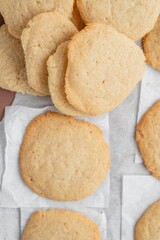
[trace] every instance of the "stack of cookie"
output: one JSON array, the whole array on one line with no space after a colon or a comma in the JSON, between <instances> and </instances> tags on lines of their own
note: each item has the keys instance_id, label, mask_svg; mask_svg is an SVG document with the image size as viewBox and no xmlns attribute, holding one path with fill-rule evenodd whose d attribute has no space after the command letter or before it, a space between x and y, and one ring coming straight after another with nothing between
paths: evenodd
<instances>
[{"instance_id":1,"label":"stack of cookie","mask_svg":"<svg viewBox=\"0 0 160 240\"><path fill-rule=\"evenodd\" d=\"M142 78L145 68L145 57L142 50L136 45L135 41L145 36L154 26L160 11L160 1L139 0L135 1L85 0L39 0L35 1L31 0L26 1L12 0L0 0L0 11L6 23L0 28L0 52L1 56L0 65L1 76L0 81L0 87L14 91L39 96L45 96L50 95L53 103L60 112L71 117L49 112L39 116L30 123L26 131L20 150L20 165L21 175L26 184L36 193L46 198L62 201L78 201L94 193L107 175L110 163L109 158L109 148L100 129L94 125L80 120L76 120L71 116L97 116L111 111L123 101ZM61 210L53 210L46 212L38 212L31 217L23 235L23 240L40 239L76 239L97 240L101 239L98 228L92 221L77 213ZM149 145L142 133L146 126L150 126L150 119L147 115L143 120L147 123L138 125L137 140L143 138L143 144ZM152 172L159 177L156 170L149 167ZM143 48L150 49L150 45L146 43ZM141 152L146 152L139 142ZM146 165L148 165L148 160L145 153ZM160 118L158 113L155 123ZM155 168L159 169L159 162ZM151 39L150 35L145 39ZM157 28L157 24L153 34Z\"/></svg>"},{"instance_id":2,"label":"stack of cookie","mask_svg":"<svg viewBox=\"0 0 160 240\"><path fill-rule=\"evenodd\" d=\"M0 86L10 90L42 96L51 95L53 103L59 111L67 115L78 116L88 115L93 116L100 115L113 110L116 107L128 96L137 83L141 80L145 67L145 58L141 49L137 46L133 40L137 40L141 38L153 28L159 14L160 4L158 0L153 2L143 1L137 1L136 5L131 2L125 3L119 1L114 4L107 0L103 0L100 4L96 1L77 0L77 6L74 0L62 1L61 2L54 0L46 1L42 0L33 2L31 0L26 3L21 3L11 0L13 1L1 1L0 9L6 23L0 30L1 41L0 44L3 57L0 63L0 69L3 77L0 81ZM17 8L16 14L13 14L15 8ZM8 55L12 56L8 61Z\"/></svg>"}]
</instances>

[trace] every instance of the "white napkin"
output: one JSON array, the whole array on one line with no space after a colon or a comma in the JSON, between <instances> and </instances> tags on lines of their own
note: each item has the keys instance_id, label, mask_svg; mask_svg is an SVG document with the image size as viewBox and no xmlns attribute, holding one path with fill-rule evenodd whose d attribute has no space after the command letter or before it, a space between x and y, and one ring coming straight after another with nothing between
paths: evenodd
<instances>
[{"instance_id":1,"label":"white napkin","mask_svg":"<svg viewBox=\"0 0 160 240\"><path fill-rule=\"evenodd\" d=\"M109 200L109 176L103 183L99 188L96 193L80 201L64 202L55 201L44 198L36 194L29 189L22 180L20 175L19 168L19 151L20 147L26 127L31 120L36 116L40 114L49 110L51 111L55 111L55 107L48 107L41 109L24 107L20 106L15 106L11 107L6 107L5 122L6 146L5 153L5 171L3 176L2 187L2 193L1 206L6 207L65 207L63 206L70 207L77 206L90 207L107 208ZM96 124L103 130L106 140L109 141L109 130L108 115L104 115L99 117L88 117L82 118Z\"/></svg>"}]
</instances>

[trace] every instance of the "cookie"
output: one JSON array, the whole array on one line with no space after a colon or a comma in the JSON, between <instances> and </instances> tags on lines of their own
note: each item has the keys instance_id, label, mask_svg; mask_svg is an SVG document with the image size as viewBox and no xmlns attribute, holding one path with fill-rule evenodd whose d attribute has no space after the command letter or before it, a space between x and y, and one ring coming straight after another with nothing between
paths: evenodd
<instances>
[{"instance_id":1,"label":"cookie","mask_svg":"<svg viewBox=\"0 0 160 240\"><path fill-rule=\"evenodd\" d=\"M160 46L160 17L159 17L155 25L153 30L146 35L143 39L143 47L147 62L149 64L154 68L160 70Z\"/></svg>"},{"instance_id":2,"label":"cookie","mask_svg":"<svg viewBox=\"0 0 160 240\"><path fill-rule=\"evenodd\" d=\"M159 179L160 179L160 100L159 100L146 112L138 124L136 130L136 141L145 165L149 171L153 174L153 176Z\"/></svg>"},{"instance_id":3,"label":"cookie","mask_svg":"<svg viewBox=\"0 0 160 240\"><path fill-rule=\"evenodd\" d=\"M110 26L102 23L93 23L88 25L85 29L76 34L69 43L68 52L68 65L66 73L65 88L66 95L68 100L72 106L88 115L98 115L103 114L112 110L116 107L129 95L131 91L140 80L142 78L145 67L145 59L142 50L131 40L123 34L120 33Z\"/></svg>"},{"instance_id":4,"label":"cookie","mask_svg":"<svg viewBox=\"0 0 160 240\"><path fill-rule=\"evenodd\" d=\"M149 206L149 207L144 213L138 221L135 227L135 240L158 240L160 235L159 231L160 227L160 220L159 222L160 216L160 201L158 201Z\"/></svg>"},{"instance_id":5,"label":"cookie","mask_svg":"<svg viewBox=\"0 0 160 240\"><path fill-rule=\"evenodd\" d=\"M74 0L60 0L62 1L56 0L39 0L35 1L31 0L24 1L18 0L0 0L0 11L4 18L5 19L5 23L8 25L10 34L12 32L14 37L20 38L21 34L23 30L26 26L29 20L30 20L35 16L40 13L49 11L53 11L55 10L66 17L66 18L70 18L72 14L73 8Z\"/></svg>"},{"instance_id":6,"label":"cookie","mask_svg":"<svg viewBox=\"0 0 160 240\"><path fill-rule=\"evenodd\" d=\"M80 213L68 210L59 210L53 209L55 210L41 211L37 211L33 213L29 220L25 229L22 236L22 240L42 240L40 239L47 240L51 239L54 240L60 239L71 240L101 240L101 235L98 227L97 224L92 221L92 220Z\"/></svg>"},{"instance_id":7,"label":"cookie","mask_svg":"<svg viewBox=\"0 0 160 240\"><path fill-rule=\"evenodd\" d=\"M58 110L63 113L67 115L76 116L80 116L84 115L83 113L78 111L73 107L70 105L66 98L65 91L64 92L65 80L65 76L67 65L67 61L68 45L69 41L68 41L59 45L55 53L51 56L49 58L47 65L49 77L48 78L48 84L50 93L53 103Z\"/></svg>"},{"instance_id":8,"label":"cookie","mask_svg":"<svg viewBox=\"0 0 160 240\"><path fill-rule=\"evenodd\" d=\"M28 82L31 87L37 91L45 95L49 95L48 84L48 76L46 63L50 55L54 53L59 44L70 39L77 31L76 27L66 18L56 12L48 12L46 13L42 13L36 16L28 23L27 28L23 32L21 37L22 41L22 45L24 50L25 55L27 72L28 78Z\"/></svg>"},{"instance_id":9,"label":"cookie","mask_svg":"<svg viewBox=\"0 0 160 240\"><path fill-rule=\"evenodd\" d=\"M79 11L77 7L76 0L75 1L72 14L71 20L75 26L76 26L79 31L83 29L85 26L84 22L81 17Z\"/></svg>"},{"instance_id":10,"label":"cookie","mask_svg":"<svg viewBox=\"0 0 160 240\"><path fill-rule=\"evenodd\" d=\"M134 40L138 40L140 39L153 28L156 21L159 15L160 11L160 1L158 0L153 1L145 0L124 1L122 0L115 1L107 0L77 0L77 5L80 12L82 18L86 24L93 22L101 21L108 24L109 23L120 32L124 33L126 35L130 38Z\"/></svg>"},{"instance_id":11,"label":"cookie","mask_svg":"<svg viewBox=\"0 0 160 240\"><path fill-rule=\"evenodd\" d=\"M27 185L36 193L44 197L57 200L66 201L79 200L88 196L95 192L108 173L109 165L109 148L104 138L102 131L96 126L87 122L74 119L73 117L67 117L57 113L49 112L35 118L29 125L24 136L23 142L21 146L20 155L20 168L22 177Z\"/></svg>"},{"instance_id":12,"label":"cookie","mask_svg":"<svg viewBox=\"0 0 160 240\"><path fill-rule=\"evenodd\" d=\"M25 63L23 51L20 41L16 39L11 35L9 33L6 25L2 25L0 29L0 71L1 75L0 80L0 86L1 88L25 94L38 95L42 95L35 91L28 85L26 71L25 67Z\"/></svg>"},{"instance_id":13,"label":"cookie","mask_svg":"<svg viewBox=\"0 0 160 240\"><path fill-rule=\"evenodd\" d=\"M8 28L8 32L14 37L18 39L20 39L18 32L14 30L9 27Z\"/></svg>"}]
</instances>

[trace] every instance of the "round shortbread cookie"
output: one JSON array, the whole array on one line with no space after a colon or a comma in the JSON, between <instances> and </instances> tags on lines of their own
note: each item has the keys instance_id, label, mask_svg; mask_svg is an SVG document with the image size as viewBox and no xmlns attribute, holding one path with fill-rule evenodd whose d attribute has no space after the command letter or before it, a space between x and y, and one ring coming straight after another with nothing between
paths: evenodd
<instances>
[{"instance_id":1,"label":"round shortbread cookie","mask_svg":"<svg viewBox=\"0 0 160 240\"><path fill-rule=\"evenodd\" d=\"M160 201L158 201L149 206L149 207L144 213L138 221L135 227L135 235L134 239L137 240L159 240L160 238L160 217Z\"/></svg>"},{"instance_id":2,"label":"round shortbread cookie","mask_svg":"<svg viewBox=\"0 0 160 240\"><path fill-rule=\"evenodd\" d=\"M77 31L77 30L73 23L63 16L56 12L48 12L46 13L42 13L36 16L28 23L27 28L23 32L21 37L22 41L22 45L24 50L26 63L27 72L28 78L28 82L31 87L42 94L49 95L48 84L48 75L46 63L50 55L54 53L59 44L70 39Z\"/></svg>"},{"instance_id":3,"label":"round shortbread cookie","mask_svg":"<svg viewBox=\"0 0 160 240\"><path fill-rule=\"evenodd\" d=\"M77 7L76 0L75 1L72 14L71 20L75 26L76 26L79 31L83 29L85 26L85 24L82 19L80 15L79 11Z\"/></svg>"},{"instance_id":4,"label":"round shortbread cookie","mask_svg":"<svg viewBox=\"0 0 160 240\"><path fill-rule=\"evenodd\" d=\"M68 41L59 45L55 53L51 56L49 58L47 65L49 77L48 78L48 84L51 97L53 103L58 110L63 113L67 115L76 116L80 116L84 115L82 112L78 111L71 105L70 104L66 98L65 89L64 91L65 85L65 77L67 65L67 63L68 45L69 41Z\"/></svg>"},{"instance_id":5,"label":"round shortbread cookie","mask_svg":"<svg viewBox=\"0 0 160 240\"><path fill-rule=\"evenodd\" d=\"M79 9L82 18L86 24L93 22L101 21L105 23L111 23L113 27L117 29L118 31L123 33L133 40L138 40L140 39L153 28L156 21L160 12L160 0L153 0L155 1L147 0L136 0L132 1L124 0L93 0L77 0L77 5Z\"/></svg>"},{"instance_id":6,"label":"round shortbread cookie","mask_svg":"<svg viewBox=\"0 0 160 240\"><path fill-rule=\"evenodd\" d=\"M64 240L62 239L69 240L101 240L101 235L98 227L97 224L90 219L84 215L78 212L70 211L71 210L53 209L55 210L42 211L38 211L34 212L28 221L28 222L22 236L22 240L57 240L59 239Z\"/></svg>"},{"instance_id":7,"label":"round shortbread cookie","mask_svg":"<svg viewBox=\"0 0 160 240\"><path fill-rule=\"evenodd\" d=\"M25 63L23 50L20 41L16 39L9 33L6 25L2 25L0 29L0 71L1 75L0 80L0 86L1 88L25 94L37 95L41 95L33 90L28 84L27 80L27 76L25 67Z\"/></svg>"},{"instance_id":8,"label":"round shortbread cookie","mask_svg":"<svg viewBox=\"0 0 160 240\"><path fill-rule=\"evenodd\" d=\"M149 64L154 68L160 70L160 17L159 17L155 25L154 29L143 38L143 47L147 62Z\"/></svg>"},{"instance_id":9,"label":"round shortbread cookie","mask_svg":"<svg viewBox=\"0 0 160 240\"><path fill-rule=\"evenodd\" d=\"M35 118L29 125L26 131L20 151L20 164L21 176L29 187L38 194L44 197L57 200L66 201L79 200L88 196L95 192L107 175L110 163L109 158L109 149L108 145L105 141L102 131L96 126L90 123L81 120L77 120L72 117L63 116L57 113L49 112Z\"/></svg>"},{"instance_id":10,"label":"round shortbread cookie","mask_svg":"<svg viewBox=\"0 0 160 240\"><path fill-rule=\"evenodd\" d=\"M88 115L98 115L103 114L112 110L117 106L129 95L131 91L140 80L143 74L145 67L145 59L142 50L131 40L123 34L120 33L110 26L102 23L93 23L88 25L85 29L75 35L69 43L68 52L68 65L66 73L65 86L66 97L72 106Z\"/></svg>"},{"instance_id":11,"label":"round shortbread cookie","mask_svg":"<svg viewBox=\"0 0 160 240\"><path fill-rule=\"evenodd\" d=\"M17 0L0 0L0 11L3 16L5 20L5 22L8 26L9 28L9 32L14 36L18 38L20 38L21 34L23 30L26 26L29 20L30 20L35 16L40 13L49 11L53 11L55 10L67 18L70 18L72 14L73 8L74 0L29 0L25 1Z\"/></svg>"},{"instance_id":12,"label":"round shortbread cookie","mask_svg":"<svg viewBox=\"0 0 160 240\"><path fill-rule=\"evenodd\" d=\"M138 124L136 130L136 140L145 165L150 172L157 178L160 179L160 100L159 100L146 112Z\"/></svg>"}]
</instances>

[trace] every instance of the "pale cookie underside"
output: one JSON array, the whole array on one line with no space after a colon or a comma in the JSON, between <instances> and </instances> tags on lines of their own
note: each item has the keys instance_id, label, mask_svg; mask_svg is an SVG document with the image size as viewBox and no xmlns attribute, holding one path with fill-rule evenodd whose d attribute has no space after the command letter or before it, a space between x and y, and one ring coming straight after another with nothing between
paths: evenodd
<instances>
[{"instance_id":1,"label":"pale cookie underside","mask_svg":"<svg viewBox=\"0 0 160 240\"><path fill-rule=\"evenodd\" d=\"M101 240L101 235L98 227L96 223L95 223L87 217L80 213L68 210L49 210L47 211L38 211L33 214L32 215L29 220L25 229L22 236L22 240L48 240L50 239L55 240L59 239L72 240L78 239L79 240Z\"/></svg>"},{"instance_id":2,"label":"pale cookie underside","mask_svg":"<svg viewBox=\"0 0 160 240\"><path fill-rule=\"evenodd\" d=\"M68 47L69 41L67 41L58 46L57 50L56 51L53 55L49 57L49 59L47 63L49 76L48 79L48 84L50 93L53 103L58 110L63 113L67 115L76 116L80 116L84 115L84 114L77 110L69 104L68 99L67 101L64 87L65 89L65 77L67 65L67 61Z\"/></svg>"},{"instance_id":3,"label":"pale cookie underside","mask_svg":"<svg viewBox=\"0 0 160 240\"><path fill-rule=\"evenodd\" d=\"M159 17L153 30L149 33L143 38L143 47L147 62L154 68L160 70L160 17Z\"/></svg>"},{"instance_id":4,"label":"pale cookie underside","mask_svg":"<svg viewBox=\"0 0 160 240\"><path fill-rule=\"evenodd\" d=\"M46 12L48 13L43 13L36 16L28 23L27 28L23 31L21 39L22 39L22 44L25 54L27 72L28 78L28 82L31 87L37 91L45 95L49 95L48 84L48 76L47 67L46 63L50 55L54 53L59 44L70 39L77 31L76 27L66 18L56 12Z\"/></svg>"},{"instance_id":5,"label":"pale cookie underside","mask_svg":"<svg viewBox=\"0 0 160 240\"><path fill-rule=\"evenodd\" d=\"M159 236L160 223L159 218L160 220L160 201L158 201L149 206L148 208L141 217L138 221L135 227L135 240L158 240L160 235Z\"/></svg>"},{"instance_id":6,"label":"pale cookie underside","mask_svg":"<svg viewBox=\"0 0 160 240\"><path fill-rule=\"evenodd\" d=\"M120 104L130 93L135 86L141 79L145 68L144 55L141 49L131 40L124 35L118 32L110 26L102 23L93 23L88 25L85 29L75 35L69 43L68 52L68 65L66 75L66 79L65 90L68 101L77 109L89 115L98 115L103 114L112 110Z\"/></svg>"},{"instance_id":7,"label":"pale cookie underside","mask_svg":"<svg viewBox=\"0 0 160 240\"><path fill-rule=\"evenodd\" d=\"M145 164L147 168L156 178L160 179L160 100L159 100L146 112L140 121L137 126L136 135L136 139L138 146L139 149Z\"/></svg>"},{"instance_id":8,"label":"pale cookie underside","mask_svg":"<svg viewBox=\"0 0 160 240\"><path fill-rule=\"evenodd\" d=\"M103 134L100 129L96 126L84 121L75 120L73 117L66 117L57 113L52 113L50 112L39 116L30 123L26 131L20 152L20 168L22 177L28 186L35 192L44 197L62 201L66 201L79 200L88 196L95 192L101 183L105 178L107 174L109 166L109 149L107 144L104 139Z\"/></svg>"},{"instance_id":9,"label":"pale cookie underside","mask_svg":"<svg viewBox=\"0 0 160 240\"><path fill-rule=\"evenodd\" d=\"M35 91L28 85L26 72L25 65L24 54L21 45L20 41L16 39L9 34L8 30L6 25L3 25L0 29L0 71L1 75L0 80L0 87L8 90L17 92L25 94L38 95L42 95Z\"/></svg>"},{"instance_id":10,"label":"pale cookie underside","mask_svg":"<svg viewBox=\"0 0 160 240\"><path fill-rule=\"evenodd\" d=\"M120 0L117 1L113 0L100 0L102 1L96 0L77 0L77 5L79 9L81 16L85 23L100 21L107 23L111 23L119 32L122 32L135 41L140 39L153 28L156 21L158 17L160 10L160 1L158 0L153 1L145 0L141 1L141 0L128 1Z\"/></svg>"},{"instance_id":11,"label":"pale cookie underside","mask_svg":"<svg viewBox=\"0 0 160 240\"><path fill-rule=\"evenodd\" d=\"M30 20L35 16L40 13L49 11L53 11L55 10L67 18L70 18L72 14L73 8L74 0L35 0L37 1L29 0L25 1L17 0L0 0L0 11L4 18L6 23L9 27L11 29L10 33L14 36L18 38L20 38L21 34L23 30L26 26L29 20Z\"/></svg>"}]
</instances>

